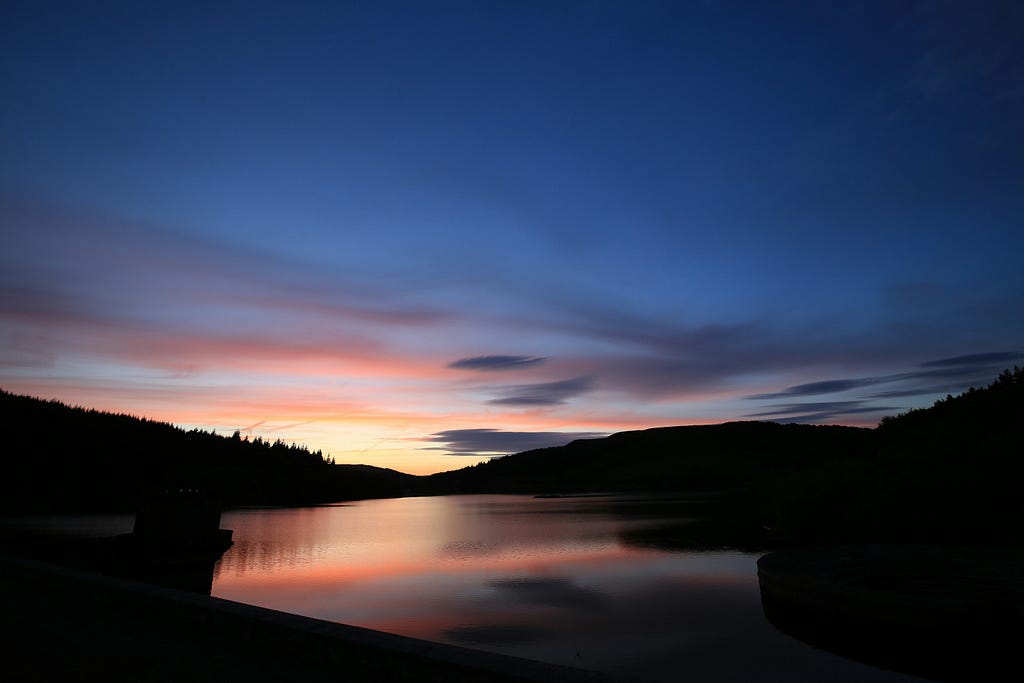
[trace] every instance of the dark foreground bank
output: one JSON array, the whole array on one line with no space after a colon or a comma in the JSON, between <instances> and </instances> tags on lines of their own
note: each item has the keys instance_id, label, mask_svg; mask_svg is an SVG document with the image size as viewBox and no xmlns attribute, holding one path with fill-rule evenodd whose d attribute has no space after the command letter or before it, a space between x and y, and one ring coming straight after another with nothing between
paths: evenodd
<instances>
[{"instance_id":1,"label":"dark foreground bank","mask_svg":"<svg viewBox=\"0 0 1024 683\"><path fill-rule=\"evenodd\" d=\"M1001 681L1006 671L1018 670L1024 607L1024 549L1017 547L972 547L905 545L862 545L800 548L771 553L758 559L758 573L765 617L780 630L821 649L887 669L945 682Z\"/></svg>"},{"instance_id":2,"label":"dark foreground bank","mask_svg":"<svg viewBox=\"0 0 1024 683\"><path fill-rule=\"evenodd\" d=\"M149 681L301 680L306 681L474 681L605 682L619 680L604 674L487 653L348 626L12 556L0 555L0 599L4 604L2 678L8 681L68 680Z\"/></svg>"}]
</instances>

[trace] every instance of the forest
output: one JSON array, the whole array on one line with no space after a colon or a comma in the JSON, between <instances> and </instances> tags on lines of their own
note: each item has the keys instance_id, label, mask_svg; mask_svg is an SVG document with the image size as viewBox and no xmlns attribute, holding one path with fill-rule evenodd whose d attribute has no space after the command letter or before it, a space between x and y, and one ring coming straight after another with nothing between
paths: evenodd
<instances>
[{"instance_id":1,"label":"forest","mask_svg":"<svg viewBox=\"0 0 1024 683\"><path fill-rule=\"evenodd\" d=\"M679 494L704 493L703 520L678 530L678 539L657 539L661 542L759 547L812 542L1020 543L1024 515L1020 489L1024 476L1024 368L1003 371L990 385L936 401L933 406L884 418L876 429L753 422L653 429L615 434L603 439L582 440L560 447L526 452L428 478L429 491L485 492L654 491Z\"/></svg>"},{"instance_id":2,"label":"forest","mask_svg":"<svg viewBox=\"0 0 1024 683\"><path fill-rule=\"evenodd\" d=\"M0 391L0 421L9 437L21 433L23 446L6 450L0 509L6 514L94 511L130 511L146 493L175 488L198 488L218 496L227 507L250 505L304 505L366 498L463 493L510 493L552 495L587 492L643 492L700 498L703 520L678 531L680 544L763 546L801 542L904 542L1015 543L1024 517L1018 490L1024 474L1024 368L1003 371L990 385L937 401L933 406L886 418L875 428L746 422L640 430L510 455L459 470L421 477L364 465L344 465L302 446L191 430L128 415L107 413Z\"/></svg>"},{"instance_id":3,"label":"forest","mask_svg":"<svg viewBox=\"0 0 1024 683\"><path fill-rule=\"evenodd\" d=\"M141 496L169 489L198 489L220 498L225 506L316 504L356 498L392 497L405 494L413 477L395 471L363 465L340 465L318 451L286 442L243 438L237 431L229 437L197 429L187 431L173 425L124 414L113 414L0 391L0 424L8 435L20 434L22 446L7 449L4 455L0 510L8 514L101 511L134 511Z\"/></svg>"}]
</instances>

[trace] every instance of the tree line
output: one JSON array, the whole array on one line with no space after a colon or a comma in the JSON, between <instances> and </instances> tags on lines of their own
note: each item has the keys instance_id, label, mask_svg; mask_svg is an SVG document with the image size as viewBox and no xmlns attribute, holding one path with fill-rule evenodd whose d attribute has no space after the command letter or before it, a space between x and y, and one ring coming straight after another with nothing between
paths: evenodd
<instances>
[{"instance_id":1,"label":"tree line","mask_svg":"<svg viewBox=\"0 0 1024 683\"><path fill-rule=\"evenodd\" d=\"M55 400L47 401L0 390L0 424L12 443L22 443L4 450L0 508L9 513L117 510L134 510L140 496L150 492L178 488L200 489L221 498L226 505L313 504L354 498L402 495L408 475L370 466L336 465L333 458L298 444L242 437L238 430L229 437L198 429L189 430L142 417L69 406Z\"/></svg>"},{"instance_id":2,"label":"tree line","mask_svg":"<svg viewBox=\"0 0 1024 683\"><path fill-rule=\"evenodd\" d=\"M81 408L0 391L0 421L11 445L4 452L0 482L0 510L8 513L131 510L144 492L177 487L203 489L221 497L226 505L303 505L364 498L457 493L564 493L622 491L706 494L705 524L690 524L682 534L714 544L750 545L792 542L912 542L1019 543L1024 507L1019 504L1020 482L1024 480L1024 368L1002 372L990 385L938 400L934 405L883 419L876 429L753 422L640 430L517 454L425 478L364 465L338 465L331 457L298 445L181 428L148 419Z\"/></svg>"}]
</instances>

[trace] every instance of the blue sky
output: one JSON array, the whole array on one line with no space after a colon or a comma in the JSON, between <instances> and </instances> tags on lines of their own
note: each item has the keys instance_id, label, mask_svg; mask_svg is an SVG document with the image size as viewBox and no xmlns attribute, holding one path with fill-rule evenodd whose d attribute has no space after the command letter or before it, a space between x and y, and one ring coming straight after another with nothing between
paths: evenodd
<instances>
[{"instance_id":1,"label":"blue sky","mask_svg":"<svg viewBox=\"0 0 1024 683\"><path fill-rule=\"evenodd\" d=\"M6 389L198 426L294 440L332 453L339 462L366 462L418 472L448 469L527 445L647 426L748 419L864 424L990 379L1024 358L1024 54L1024 9L1017 3L464 2L378 3L7 3L0 10L0 245L0 383Z\"/></svg>"}]
</instances>

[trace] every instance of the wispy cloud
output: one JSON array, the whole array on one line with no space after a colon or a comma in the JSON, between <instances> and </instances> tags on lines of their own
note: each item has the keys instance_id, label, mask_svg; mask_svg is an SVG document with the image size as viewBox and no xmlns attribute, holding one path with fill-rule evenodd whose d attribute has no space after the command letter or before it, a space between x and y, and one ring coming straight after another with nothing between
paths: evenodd
<instances>
[{"instance_id":1,"label":"wispy cloud","mask_svg":"<svg viewBox=\"0 0 1024 683\"><path fill-rule=\"evenodd\" d=\"M995 352L972 354L934 360L922 363L922 367L974 366L979 365L988 366L1012 363L1024 359L1024 353L1012 351Z\"/></svg>"},{"instance_id":2,"label":"wispy cloud","mask_svg":"<svg viewBox=\"0 0 1024 683\"><path fill-rule=\"evenodd\" d=\"M591 391L595 385L592 377L584 376L567 380L515 386L506 388L502 391L508 394L504 397L488 401L488 404L506 406L551 406L565 404L569 399Z\"/></svg>"},{"instance_id":3,"label":"wispy cloud","mask_svg":"<svg viewBox=\"0 0 1024 683\"><path fill-rule=\"evenodd\" d=\"M873 405L863 400L798 403L779 405L770 410L753 413L743 416L753 418L770 418L774 421L786 422L817 423L827 422L862 414L882 414L896 410L893 406Z\"/></svg>"},{"instance_id":4,"label":"wispy cloud","mask_svg":"<svg viewBox=\"0 0 1024 683\"><path fill-rule=\"evenodd\" d=\"M952 331L936 343L935 327L887 335L826 325L738 316L727 322L675 317L590 296L581 290L533 291L502 284L485 305L423 292L411 278L334 271L314 262L69 209L28 208L0 197L0 208L20 229L0 238L0 365L10 386L96 406L221 427L249 426L253 434L288 428L303 440L335 424L337 447L354 449L352 431L361 429L359 450L373 449L375 443L419 441L419 434L447 426L499 425L505 429L467 429L436 433L429 441L438 451L483 457L564 443L597 432L573 433L562 429L611 430L753 417L791 421L867 421L890 410L896 398L922 396L987 382L1004 366L1024 358L1006 341L978 347L966 325L935 325ZM506 340L526 337L546 355L504 354L469 355L476 349L505 349ZM750 377L792 377L803 383L759 384L754 407L742 401ZM1019 339L1021 316L1003 315L1007 340ZM311 404L311 396L322 390L330 397ZM512 383L520 370L530 382ZM803 404L800 399L817 396L823 401Z\"/></svg>"},{"instance_id":5,"label":"wispy cloud","mask_svg":"<svg viewBox=\"0 0 1024 683\"><path fill-rule=\"evenodd\" d=\"M460 429L438 432L426 437L425 441L442 444L435 449L446 451L450 455L478 456L507 454L548 447L564 445L576 439L600 438L607 434L594 432L520 432L486 428L480 429Z\"/></svg>"},{"instance_id":6,"label":"wispy cloud","mask_svg":"<svg viewBox=\"0 0 1024 683\"><path fill-rule=\"evenodd\" d=\"M1024 354L1017 352L989 352L951 357L924 362L918 365L924 369L873 377L836 379L820 381L792 386L778 392L756 394L746 397L750 400L767 400L805 396L839 393L870 386L889 383L970 376L986 379L1003 368L1008 364L1024 358ZM902 389L897 391L877 393L872 396L903 396L914 395L913 390ZM925 387L921 387L924 393L930 393Z\"/></svg>"},{"instance_id":7,"label":"wispy cloud","mask_svg":"<svg viewBox=\"0 0 1024 683\"><path fill-rule=\"evenodd\" d=\"M441 309L408 300L399 285L356 272L341 273L313 263L243 245L221 242L212 238L120 218L75 207L45 207L0 192L0 213L8 224L19 227L18 240L0 239L6 258L0 258L9 285L59 297L77 294L79 303L125 318L153 319L155 311L164 316L187 307L192 312L191 319L227 310L267 319L286 313L293 317L310 316L365 324L423 326L444 322L448 314Z\"/></svg>"},{"instance_id":8,"label":"wispy cloud","mask_svg":"<svg viewBox=\"0 0 1024 683\"><path fill-rule=\"evenodd\" d=\"M440 308L409 300L394 284L341 275L317 265L241 245L221 243L205 237L129 221L77 208L40 206L0 192L0 217L19 230L0 235L0 359L0 365L52 365L57 358L107 362L161 368L181 376L209 370L248 367L255 373L275 372L289 366L320 364L318 372L344 365L357 374L384 372L392 376L417 367L412 376L422 376L437 359L394 353L403 336L449 323L449 314Z\"/></svg>"},{"instance_id":9,"label":"wispy cloud","mask_svg":"<svg viewBox=\"0 0 1024 683\"><path fill-rule=\"evenodd\" d=\"M954 394L962 392L968 389L972 386L976 386L980 383L969 381L961 381L961 382L937 385L919 385L903 389L894 389L872 393L866 398L873 399L883 399L906 398L921 396L932 396L946 394Z\"/></svg>"},{"instance_id":10,"label":"wispy cloud","mask_svg":"<svg viewBox=\"0 0 1024 683\"><path fill-rule=\"evenodd\" d=\"M511 355L485 355L465 358L454 361L448 365L448 368L484 371L500 371L526 369L540 365L546 362L548 358Z\"/></svg>"},{"instance_id":11,"label":"wispy cloud","mask_svg":"<svg viewBox=\"0 0 1024 683\"><path fill-rule=\"evenodd\" d=\"M818 413L837 414L861 410L865 408L863 400L852 400L850 401L815 402L783 404L777 406L769 410L749 414L745 417L764 417L806 413Z\"/></svg>"},{"instance_id":12,"label":"wispy cloud","mask_svg":"<svg viewBox=\"0 0 1024 683\"><path fill-rule=\"evenodd\" d=\"M860 379L835 379L796 385L779 392L765 393L748 396L748 400L766 400L837 393L881 383L892 380L885 378L864 378Z\"/></svg>"},{"instance_id":13,"label":"wispy cloud","mask_svg":"<svg viewBox=\"0 0 1024 683\"><path fill-rule=\"evenodd\" d=\"M825 380L792 386L781 391L747 396L747 400L771 401L832 394L856 394L857 390L880 385L893 385L893 388L853 396L846 400L800 403L788 402L769 404L765 410L748 414L744 417L781 419L806 422L823 421L859 414L895 412L901 408L877 403L880 400L958 392L973 386L985 384L1009 363L1024 358L1024 354L1008 351L999 351L955 356L926 361L918 364L918 369L878 376ZM958 380L936 385L935 380Z\"/></svg>"}]
</instances>

